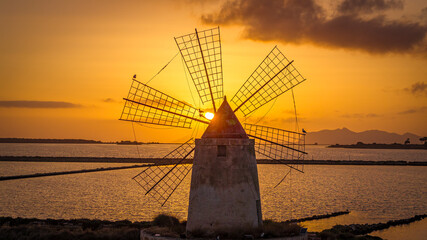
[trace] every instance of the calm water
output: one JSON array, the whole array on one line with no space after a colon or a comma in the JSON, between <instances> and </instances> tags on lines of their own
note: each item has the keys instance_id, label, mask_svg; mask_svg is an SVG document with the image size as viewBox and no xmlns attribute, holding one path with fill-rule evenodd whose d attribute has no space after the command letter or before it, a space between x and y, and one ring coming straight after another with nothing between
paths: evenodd
<instances>
[{"instance_id":1,"label":"calm water","mask_svg":"<svg viewBox=\"0 0 427 240\"><path fill-rule=\"evenodd\" d=\"M284 220L294 218L298 218L350 209L351 214L323 220L304 222L310 231L319 231L337 224L385 222L394 219L406 218L427 213L427 167L399 166L323 166L305 165L303 174L293 171L280 186L273 188L288 170L285 166L258 165L263 215L264 219ZM186 178L177 191L163 208L156 203L145 197L142 190L131 178L142 170L140 168L114 171L68 175L0 182L0 216L51 218L94 218L112 220L128 219L134 221L149 220L158 213L164 212L173 214L182 219L186 219L190 177ZM50 144L1 144L0 155L34 155L45 156L53 153L53 156L100 156L101 152L108 156L132 157L136 150L136 146L98 145L75 145L71 144L55 146ZM309 146L307 151L332 159L348 159L371 160L389 158L389 160L426 161L426 152L415 150L357 150L327 149L317 146ZM132 165L112 163L78 163L0 162L0 175L8 175L93 168L109 166ZM427 234L427 219L404 227L396 227L383 231L377 231L372 234L389 239L403 239L410 234L410 239L424 239ZM141 145L139 149L141 155L155 157L168 151L177 145L162 145ZM36 149L43 145L42 150L37 150L31 154L31 147ZM369 158L355 158L361 156Z\"/></svg>"},{"instance_id":2,"label":"calm water","mask_svg":"<svg viewBox=\"0 0 427 240\"><path fill-rule=\"evenodd\" d=\"M64 157L130 157L128 158L142 157L146 158L153 157L162 157L180 145L177 144L166 144L130 145L102 144L26 144L0 143L0 156L41 156ZM305 149L309 154L304 158L309 160L313 159L318 160L359 160L382 161L427 161L427 150L414 150L392 149L387 150L375 149L344 149L330 148L320 145L308 145Z\"/></svg>"}]
</instances>

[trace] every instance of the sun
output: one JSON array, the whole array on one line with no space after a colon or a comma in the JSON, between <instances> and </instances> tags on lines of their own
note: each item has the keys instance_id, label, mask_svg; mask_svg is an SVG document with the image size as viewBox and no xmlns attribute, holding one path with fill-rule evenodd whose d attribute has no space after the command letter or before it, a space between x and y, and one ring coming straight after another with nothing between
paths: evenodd
<instances>
[{"instance_id":1,"label":"sun","mask_svg":"<svg viewBox=\"0 0 427 240\"><path fill-rule=\"evenodd\" d=\"M214 113L208 112L206 112L204 116L206 116L204 117L210 120L212 120L214 116Z\"/></svg>"}]
</instances>

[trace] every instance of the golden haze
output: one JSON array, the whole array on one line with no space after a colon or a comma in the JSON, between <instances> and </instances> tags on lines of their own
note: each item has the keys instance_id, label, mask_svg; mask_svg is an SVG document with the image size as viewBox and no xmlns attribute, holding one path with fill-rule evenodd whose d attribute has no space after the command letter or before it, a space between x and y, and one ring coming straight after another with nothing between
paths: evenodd
<instances>
[{"instance_id":1,"label":"golden haze","mask_svg":"<svg viewBox=\"0 0 427 240\"><path fill-rule=\"evenodd\" d=\"M133 138L131 123L118 121L123 105L122 99L127 94L133 74L137 74L137 79L145 83L178 52L173 37L193 32L195 27L205 29L213 27L200 22L200 13L214 11L221 6L213 3L199 3L192 1L163 1L109 1L101 3L96 1L39 1L35 2L17 1L3 1L0 5L0 27L5 34L0 40L0 101L59 101L73 103L74 107L62 108L40 108L0 107L0 137L55 138L79 138L112 141ZM412 132L419 135L427 135L426 121L427 117L426 94L414 94L409 90L413 84L427 80L427 61L425 57L401 53L372 54L361 51L318 46L311 44L291 44L248 40L243 36L243 27L226 25L221 27L225 95L231 98L238 89L276 43L280 50L290 59L295 60L294 64L308 80L294 89L300 126L309 131L346 127L354 131L376 129L399 133ZM179 56L149 85L177 98L196 105L191 96L181 60ZM194 130L167 128L135 125L138 141L178 142L186 140ZM285 93L274 105L262 123L291 130L295 130L291 93ZM270 103L248 119L255 121L270 109ZM199 127L198 133L203 132L203 126ZM198 94L192 88L194 97Z\"/></svg>"}]
</instances>

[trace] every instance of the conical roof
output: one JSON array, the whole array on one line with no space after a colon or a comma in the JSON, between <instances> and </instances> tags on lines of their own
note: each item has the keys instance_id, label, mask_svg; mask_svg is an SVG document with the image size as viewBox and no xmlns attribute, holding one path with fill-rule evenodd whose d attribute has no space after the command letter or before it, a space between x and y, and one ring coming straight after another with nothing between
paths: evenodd
<instances>
[{"instance_id":1,"label":"conical roof","mask_svg":"<svg viewBox=\"0 0 427 240\"><path fill-rule=\"evenodd\" d=\"M228 103L225 97L223 102L214 116L206 130L202 136L202 138L248 138L246 133L241 124Z\"/></svg>"}]
</instances>

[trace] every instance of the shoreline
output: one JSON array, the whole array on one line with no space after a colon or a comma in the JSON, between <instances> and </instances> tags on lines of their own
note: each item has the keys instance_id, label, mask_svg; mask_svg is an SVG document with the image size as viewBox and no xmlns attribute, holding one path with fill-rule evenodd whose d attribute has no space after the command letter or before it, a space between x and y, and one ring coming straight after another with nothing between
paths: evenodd
<instances>
[{"instance_id":1,"label":"shoreline","mask_svg":"<svg viewBox=\"0 0 427 240\"><path fill-rule=\"evenodd\" d=\"M10 217L6 217L0 216L0 234L6 239L26 238L30 237L40 239L60 239L65 237L68 239L92 239L96 236L96 239L123 239L124 235L128 239L141 239L140 231L155 226L159 227L163 222L156 223L156 220L150 221L138 221L134 222L127 220L120 220L114 221L82 218L78 219L49 219ZM320 232L314 232L308 231L309 235L308 239L333 238L344 235L353 238L358 237L358 239L383 239L379 237L374 237L367 235L375 231L382 230L397 226L406 225L425 219L427 215L422 214L409 218L401 219L371 224L362 224L336 225L329 229L325 229ZM337 216L348 213L348 211L343 211L324 215L324 218L328 218ZM315 220L319 216L323 215L316 215L305 219ZM162 229L163 237L168 237L166 229ZM264 220L265 225L269 220ZM170 231L173 225L168 227ZM179 220L177 219L179 225Z\"/></svg>"},{"instance_id":2,"label":"shoreline","mask_svg":"<svg viewBox=\"0 0 427 240\"><path fill-rule=\"evenodd\" d=\"M416 149L421 150L427 150L427 144L396 144L398 143L392 144L375 144L377 143L370 144L359 143L355 144L348 144L350 145L344 144L338 144L326 146L329 148L342 148L363 149L402 149L409 150Z\"/></svg>"},{"instance_id":3,"label":"shoreline","mask_svg":"<svg viewBox=\"0 0 427 240\"><path fill-rule=\"evenodd\" d=\"M52 157L30 156L0 156L0 162L4 161L25 162L69 162L104 163L142 163L171 164L176 164L180 159L149 158L126 158L104 157ZM274 160L262 159L258 159L256 164L292 164L315 165L360 165L379 166L377 165L386 166L427 166L427 161L422 161L418 162L412 161L375 161L353 160L281 160L280 163ZM182 163L190 164L192 163L192 159L187 159Z\"/></svg>"}]
</instances>

